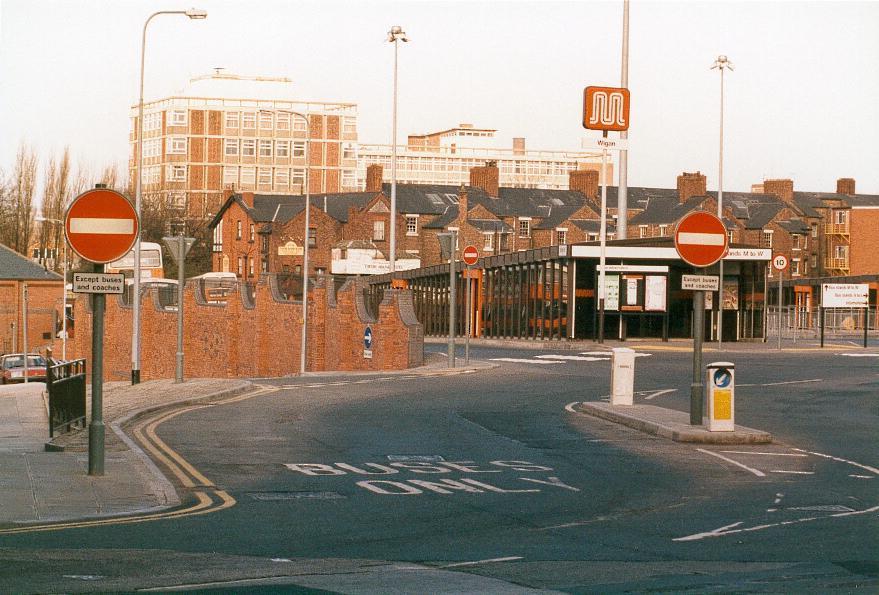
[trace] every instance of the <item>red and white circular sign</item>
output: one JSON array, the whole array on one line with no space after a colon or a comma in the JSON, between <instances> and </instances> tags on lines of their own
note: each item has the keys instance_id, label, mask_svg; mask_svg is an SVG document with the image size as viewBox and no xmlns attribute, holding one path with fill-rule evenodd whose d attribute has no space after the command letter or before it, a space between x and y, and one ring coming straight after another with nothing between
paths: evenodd
<instances>
[{"instance_id":1,"label":"red and white circular sign","mask_svg":"<svg viewBox=\"0 0 879 595\"><path fill-rule=\"evenodd\" d=\"M476 247L472 245L467 245L464 249L462 253L462 258L463 262L469 266L475 265L478 260L479 256L478 251Z\"/></svg>"},{"instance_id":2,"label":"red and white circular sign","mask_svg":"<svg viewBox=\"0 0 879 595\"><path fill-rule=\"evenodd\" d=\"M778 271L782 271L786 270L789 264L787 257L783 254L778 254L773 255L772 260L772 265L774 269Z\"/></svg>"},{"instance_id":3,"label":"red and white circular sign","mask_svg":"<svg viewBox=\"0 0 879 595\"><path fill-rule=\"evenodd\" d=\"M65 233L69 246L83 259L98 264L111 262L124 256L133 246L139 232L139 219L133 205L121 194L113 190L100 188L87 191L76 197L68 208L65 217Z\"/></svg>"},{"instance_id":4,"label":"red and white circular sign","mask_svg":"<svg viewBox=\"0 0 879 595\"><path fill-rule=\"evenodd\" d=\"M711 213L703 211L695 211L683 217L678 223L674 235L675 247L680 257L689 264L696 267L706 267L718 262L728 251L728 236L724 225L720 218Z\"/></svg>"}]
</instances>

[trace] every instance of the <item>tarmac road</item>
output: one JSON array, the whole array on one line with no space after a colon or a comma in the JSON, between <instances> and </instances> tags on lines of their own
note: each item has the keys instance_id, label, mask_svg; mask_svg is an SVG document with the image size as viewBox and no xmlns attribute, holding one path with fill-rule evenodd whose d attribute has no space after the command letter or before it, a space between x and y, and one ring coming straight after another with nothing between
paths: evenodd
<instances>
[{"instance_id":1,"label":"tarmac road","mask_svg":"<svg viewBox=\"0 0 879 595\"><path fill-rule=\"evenodd\" d=\"M203 491L228 494L235 504L221 510L146 522L0 537L2 557L19 556L20 580L0 571L1 582L15 592L63 584L65 592L125 590L154 586L260 592L298 588L350 592L511 592L530 589L604 593L616 591L776 592L876 590L879 586L879 461L876 457L878 358L845 356L834 352L773 353L759 348L716 355L737 365L736 422L771 432L777 440L769 446L682 445L565 410L572 402L598 400L608 393L609 361L602 349L594 352L473 348L472 357L498 365L495 369L450 376L319 376L260 382L276 390L254 397L180 412L154 427L169 456L210 481ZM636 401L687 410L692 354L634 346L645 355L636 359Z\"/></svg>"}]
</instances>

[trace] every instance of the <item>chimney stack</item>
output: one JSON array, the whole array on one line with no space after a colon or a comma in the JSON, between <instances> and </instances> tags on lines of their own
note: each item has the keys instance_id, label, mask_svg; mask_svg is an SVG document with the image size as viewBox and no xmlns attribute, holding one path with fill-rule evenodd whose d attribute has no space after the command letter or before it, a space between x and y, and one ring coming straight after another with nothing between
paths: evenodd
<instances>
[{"instance_id":1,"label":"chimney stack","mask_svg":"<svg viewBox=\"0 0 879 595\"><path fill-rule=\"evenodd\" d=\"M470 184L471 186L480 188L488 194L491 198L498 198L499 194L499 170L496 161L487 161L485 166L471 168L470 173Z\"/></svg>"},{"instance_id":2,"label":"chimney stack","mask_svg":"<svg viewBox=\"0 0 879 595\"><path fill-rule=\"evenodd\" d=\"M707 177L698 171L694 173L684 172L677 177L677 188L679 196L679 202L683 203L693 196L705 196L707 193Z\"/></svg>"},{"instance_id":3,"label":"chimney stack","mask_svg":"<svg viewBox=\"0 0 879 595\"><path fill-rule=\"evenodd\" d=\"M525 146L525 137L513 137L513 155L520 156L524 156L526 151Z\"/></svg>"},{"instance_id":4,"label":"chimney stack","mask_svg":"<svg viewBox=\"0 0 879 595\"><path fill-rule=\"evenodd\" d=\"M599 172L596 170L573 170L569 172L569 189L573 191L578 191L585 195L590 201L598 201L599 183Z\"/></svg>"},{"instance_id":5,"label":"chimney stack","mask_svg":"<svg viewBox=\"0 0 879 595\"><path fill-rule=\"evenodd\" d=\"M786 203L791 203L793 199L793 190L794 184L792 179L774 179L772 180L764 180L764 193L768 194L772 194L776 196Z\"/></svg>"},{"instance_id":6,"label":"chimney stack","mask_svg":"<svg viewBox=\"0 0 879 595\"><path fill-rule=\"evenodd\" d=\"M855 195L855 179L851 178L841 178L837 180L837 193L847 195Z\"/></svg>"},{"instance_id":7,"label":"chimney stack","mask_svg":"<svg viewBox=\"0 0 879 595\"><path fill-rule=\"evenodd\" d=\"M382 192L383 168L381 164L372 164L367 167L366 176L366 181L365 192Z\"/></svg>"},{"instance_id":8,"label":"chimney stack","mask_svg":"<svg viewBox=\"0 0 879 595\"><path fill-rule=\"evenodd\" d=\"M458 221L463 224L467 219L467 214L469 210L468 197L467 188L462 184L458 191Z\"/></svg>"},{"instance_id":9,"label":"chimney stack","mask_svg":"<svg viewBox=\"0 0 879 595\"><path fill-rule=\"evenodd\" d=\"M250 208L254 208L254 192L240 192L240 196L243 202Z\"/></svg>"}]
</instances>

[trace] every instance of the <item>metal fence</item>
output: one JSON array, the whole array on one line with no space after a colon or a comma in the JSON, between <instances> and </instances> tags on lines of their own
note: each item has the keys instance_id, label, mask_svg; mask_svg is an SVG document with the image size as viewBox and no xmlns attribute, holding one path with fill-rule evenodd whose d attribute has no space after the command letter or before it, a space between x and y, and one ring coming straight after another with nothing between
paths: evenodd
<instances>
[{"instance_id":1,"label":"metal fence","mask_svg":"<svg viewBox=\"0 0 879 595\"><path fill-rule=\"evenodd\" d=\"M818 338L821 333L821 316L820 309L810 312L805 309L792 306L783 307L779 317L779 308L769 306L766 315L767 337L777 337L780 329L782 338L795 340L799 338ZM871 335L877 332L877 311L873 309L828 309L824 310L824 335L837 337L848 336L863 336L865 321L868 326L866 331Z\"/></svg>"},{"instance_id":2,"label":"metal fence","mask_svg":"<svg viewBox=\"0 0 879 595\"><path fill-rule=\"evenodd\" d=\"M68 362L54 364L47 367L47 389L49 397L49 430L50 438L54 436L57 430L68 432L75 427L80 428L85 427L86 419L86 359L79 359Z\"/></svg>"}]
</instances>

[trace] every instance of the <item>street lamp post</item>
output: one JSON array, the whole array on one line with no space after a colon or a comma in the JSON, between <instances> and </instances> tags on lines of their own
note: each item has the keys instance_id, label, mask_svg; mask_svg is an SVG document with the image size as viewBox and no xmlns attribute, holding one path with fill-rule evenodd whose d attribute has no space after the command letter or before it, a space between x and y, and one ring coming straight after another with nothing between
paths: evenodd
<instances>
[{"instance_id":1,"label":"street lamp post","mask_svg":"<svg viewBox=\"0 0 879 595\"><path fill-rule=\"evenodd\" d=\"M145 51L147 27L154 17L164 14L173 14L184 15L193 20L205 19L208 15L205 10L192 8L184 11L159 11L152 14L147 18L143 26L142 37L138 110L138 121L137 154L138 162L135 195L135 209L139 218L141 214L142 185L143 169L143 143L144 79ZM132 348L132 363L131 378L132 384L138 384L140 380L140 280L141 268L140 256L141 250L141 236L138 232L134 247L133 311Z\"/></svg>"},{"instance_id":2,"label":"street lamp post","mask_svg":"<svg viewBox=\"0 0 879 595\"><path fill-rule=\"evenodd\" d=\"M66 314L66 286L68 262L67 244L65 240L64 244L63 269L62 298L61 306L62 328L62 360L66 360L67 331ZM63 220L48 218L40 216L34 218L37 221L46 222L63 225ZM57 245L56 250L57 253Z\"/></svg>"},{"instance_id":3,"label":"street lamp post","mask_svg":"<svg viewBox=\"0 0 879 595\"><path fill-rule=\"evenodd\" d=\"M723 221L723 215L722 211L723 203L723 145L724 135L723 131L724 121L724 69L734 70L732 64L728 59L726 55L719 55L711 69L718 69L720 73L720 116L719 141L718 197L718 217ZM718 347L722 346L723 310L724 274L723 268L724 268L722 258L719 263L718 322Z\"/></svg>"},{"instance_id":4,"label":"street lamp post","mask_svg":"<svg viewBox=\"0 0 879 595\"><path fill-rule=\"evenodd\" d=\"M309 160L310 130L310 122L308 116L300 112L290 111L292 115L302 118L305 122L306 136L304 157L305 161L304 177L305 193L305 216L303 242L302 292L302 326L300 352L300 373L304 374L306 370L307 320L307 313L309 254L310 210Z\"/></svg>"},{"instance_id":5,"label":"street lamp post","mask_svg":"<svg viewBox=\"0 0 879 595\"><path fill-rule=\"evenodd\" d=\"M392 123L392 135L391 144L392 148L391 165L391 178L390 217L389 266L392 280L395 271L396 249L396 190L397 134L397 83L398 41L408 42L406 35L400 26L392 26L388 34L387 41L394 44L393 98Z\"/></svg>"}]
</instances>

